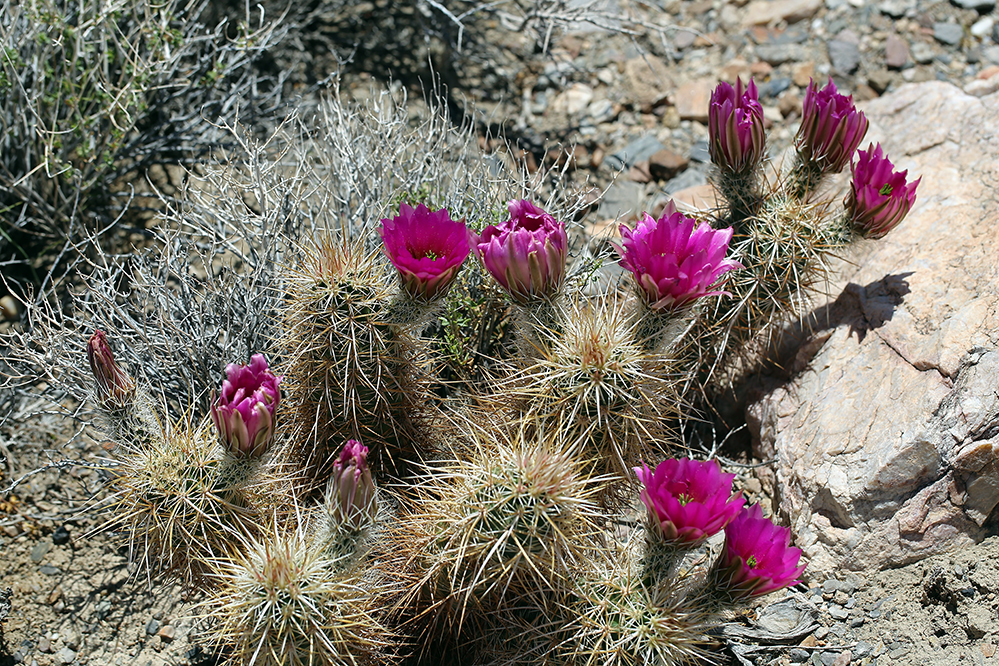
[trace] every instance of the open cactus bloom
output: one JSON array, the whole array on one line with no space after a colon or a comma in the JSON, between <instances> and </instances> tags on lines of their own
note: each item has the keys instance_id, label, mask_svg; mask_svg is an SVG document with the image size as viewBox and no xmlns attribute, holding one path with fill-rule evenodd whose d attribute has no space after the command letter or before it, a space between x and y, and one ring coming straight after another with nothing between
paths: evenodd
<instances>
[{"instance_id":1,"label":"open cactus bloom","mask_svg":"<svg viewBox=\"0 0 999 666\"><path fill-rule=\"evenodd\" d=\"M725 528L726 542L719 564L722 575L718 578L726 592L736 598L759 596L801 582L799 578L807 564L799 564L802 550L790 546L790 530L776 525L764 516L758 503L748 508L744 508L734 520Z\"/></svg>"},{"instance_id":2,"label":"open cactus bloom","mask_svg":"<svg viewBox=\"0 0 999 666\"><path fill-rule=\"evenodd\" d=\"M560 290L564 276L568 244L565 225L529 201L525 200L513 200L508 203L510 218L501 224L487 226L477 240L475 249L484 266L506 291L518 302L526 303L533 299L544 298L551 299Z\"/></svg>"},{"instance_id":3,"label":"open cactus bloom","mask_svg":"<svg viewBox=\"0 0 999 666\"><path fill-rule=\"evenodd\" d=\"M686 458L664 460L652 471L644 464L634 469L643 487L640 497L647 508L649 521L656 529L652 532L664 542L681 547L692 547L720 531L738 515L745 502L740 493L732 493L734 474L723 474L717 461L698 461Z\"/></svg>"},{"instance_id":4,"label":"open cactus bloom","mask_svg":"<svg viewBox=\"0 0 999 666\"><path fill-rule=\"evenodd\" d=\"M383 219L378 232L382 239L385 253L399 273L404 290L414 299L429 302L443 295L455 278L470 250L469 233L463 221L453 221L445 208L433 212L421 203L416 208L404 203L400 207L400 214L390 219Z\"/></svg>"},{"instance_id":5,"label":"open cactus bloom","mask_svg":"<svg viewBox=\"0 0 999 666\"><path fill-rule=\"evenodd\" d=\"M358 530L374 520L377 510L374 481L366 461L369 449L356 440L348 440L345 445L338 459L334 462L332 474L327 491L327 507L334 522L348 530Z\"/></svg>"},{"instance_id":6,"label":"open cactus bloom","mask_svg":"<svg viewBox=\"0 0 999 666\"><path fill-rule=\"evenodd\" d=\"M803 102L802 121L796 137L796 147L803 161L815 164L822 173L839 173L847 166L867 131L869 122L862 112L857 111L851 96L839 94L837 88L830 78L826 87L819 90L814 81L810 83Z\"/></svg>"},{"instance_id":7,"label":"open cactus bloom","mask_svg":"<svg viewBox=\"0 0 999 666\"><path fill-rule=\"evenodd\" d=\"M859 151L856 161L852 165L853 176L850 191L845 202L847 214L854 229L867 238L882 238L905 218L914 203L916 190L921 178L910 183L906 181L907 171L896 172L893 165L883 154L880 144L876 146L869 146L867 151Z\"/></svg>"},{"instance_id":8,"label":"open cactus bloom","mask_svg":"<svg viewBox=\"0 0 999 666\"><path fill-rule=\"evenodd\" d=\"M725 172L742 173L755 168L763 158L765 149L765 135L763 109L759 102L757 89L752 79L744 91L741 79L737 79L735 88L726 82L719 83L712 94L709 110L709 145L712 162Z\"/></svg>"},{"instance_id":9,"label":"open cactus bloom","mask_svg":"<svg viewBox=\"0 0 999 666\"><path fill-rule=\"evenodd\" d=\"M224 381L221 394L211 407L211 415L226 451L238 458L255 458L263 455L273 439L275 430L275 413L280 402L280 377L275 376L270 370L263 354L254 354L249 365L228 364L226 368L227 377Z\"/></svg>"},{"instance_id":10,"label":"open cactus bloom","mask_svg":"<svg viewBox=\"0 0 999 666\"><path fill-rule=\"evenodd\" d=\"M103 408L111 410L125 409L131 402L135 394L136 386L134 381L116 362L105 335L102 330L96 330L88 341L87 352L89 362L97 387L97 399Z\"/></svg>"},{"instance_id":11,"label":"open cactus bloom","mask_svg":"<svg viewBox=\"0 0 999 666\"><path fill-rule=\"evenodd\" d=\"M706 221L698 225L697 221L680 213L671 199L658 221L646 214L633 230L624 225L620 227L622 242L617 248L621 256L620 265L632 272L641 292L651 309L674 309L705 296L725 294L726 292L709 290L722 274L733 269L744 268L739 262L725 258L733 232L732 227L714 231Z\"/></svg>"}]
</instances>

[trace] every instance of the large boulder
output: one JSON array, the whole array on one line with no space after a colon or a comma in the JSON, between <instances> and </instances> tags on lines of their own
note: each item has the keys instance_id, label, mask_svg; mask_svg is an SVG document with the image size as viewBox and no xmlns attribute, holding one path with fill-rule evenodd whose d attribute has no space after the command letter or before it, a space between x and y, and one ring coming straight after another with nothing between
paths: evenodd
<instances>
[{"instance_id":1,"label":"large boulder","mask_svg":"<svg viewBox=\"0 0 999 666\"><path fill-rule=\"evenodd\" d=\"M865 106L871 124L870 139L880 141L897 166L922 177L915 206L901 226L881 241L865 243L837 269L830 302L818 308L802 328L812 327L806 343L790 355L795 371L789 381L766 381L747 405L747 418L761 457L775 459L773 476L779 513L789 519L797 544L805 552L811 577L819 580L837 570L893 567L983 538L999 494L999 237L999 93L978 98L944 82L929 82L904 87Z\"/></svg>"}]
</instances>

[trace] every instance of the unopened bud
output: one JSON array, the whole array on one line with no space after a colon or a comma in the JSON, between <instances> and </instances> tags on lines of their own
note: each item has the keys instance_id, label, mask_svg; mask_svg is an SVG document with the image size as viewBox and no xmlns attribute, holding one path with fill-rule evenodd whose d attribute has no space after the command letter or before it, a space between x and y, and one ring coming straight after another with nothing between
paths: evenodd
<instances>
[{"instance_id":1,"label":"unopened bud","mask_svg":"<svg viewBox=\"0 0 999 666\"><path fill-rule=\"evenodd\" d=\"M87 352L90 366L96 382L98 400L103 408L113 412L127 408L132 402L135 396L136 386L134 381L116 362L105 335L101 330L96 330L88 341Z\"/></svg>"},{"instance_id":2,"label":"unopened bud","mask_svg":"<svg viewBox=\"0 0 999 666\"><path fill-rule=\"evenodd\" d=\"M280 402L279 378L270 371L264 354L254 354L249 365L229 364L226 368L227 377L223 384L222 392L218 399L211 407L211 415L224 445L229 453L237 457L258 457L263 455L273 439L275 430L275 413Z\"/></svg>"},{"instance_id":3,"label":"unopened bud","mask_svg":"<svg viewBox=\"0 0 999 666\"><path fill-rule=\"evenodd\" d=\"M366 460L369 449L355 440L349 440L335 463L327 492L327 504L334 522L347 529L358 530L374 520L377 510L374 482Z\"/></svg>"}]
</instances>

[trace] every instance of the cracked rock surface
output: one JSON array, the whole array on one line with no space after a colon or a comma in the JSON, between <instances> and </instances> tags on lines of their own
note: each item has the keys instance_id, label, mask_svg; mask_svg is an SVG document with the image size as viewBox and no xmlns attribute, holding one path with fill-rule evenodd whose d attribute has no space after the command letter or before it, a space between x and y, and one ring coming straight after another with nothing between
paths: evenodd
<instances>
[{"instance_id":1,"label":"cracked rock surface","mask_svg":"<svg viewBox=\"0 0 999 666\"><path fill-rule=\"evenodd\" d=\"M903 224L880 243L869 245L843 263L839 285L830 285L831 301L812 315L818 330L795 359L797 373L789 381L766 386L747 405L747 417L761 458L775 458L775 489L780 513L790 518L797 545L804 549L812 579L843 568L858 571L898 566L982 539L990 530L989 519L999 500L999 374L999 266L995 260L995 230L999 222L999 138L995 131L999 93L977 98L941 81L909 86L865 106L873 127L868 139L881 142L900 168L922 176L915 207Z\"/></svg>"}]
</instances>

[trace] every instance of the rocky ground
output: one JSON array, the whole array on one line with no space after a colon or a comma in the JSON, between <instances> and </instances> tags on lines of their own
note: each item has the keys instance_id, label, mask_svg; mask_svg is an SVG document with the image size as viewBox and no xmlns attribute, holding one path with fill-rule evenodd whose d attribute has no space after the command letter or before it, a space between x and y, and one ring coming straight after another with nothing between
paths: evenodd
<instances>
[{"instance_id":1,"label":"rocky ground","mask_svg":"<svg viewBox=\"0 0 999 666\"><path fill-rule=\"evenodd\" d=\"M672 30L641 29L633 36L578 21L553 37L547 54L535 47L535 34L511 30L501 17L484 18L479 35L483 58L470 51L457 55L449 82L453 98L484 113L485 123L503 129L530 170L561 164L571 186L604 194L584 222L595 232L606 228L611 221L656 208L670 195L708 182L707 101L716 80L753 76L760 88L774 155L791 143L808 79L832 79L858 100L874 99L908 82L946 79L976 97L999 90L999 15L994 0L960 0L954 3L923 0L750 0L667 0L659 4L618 2L610 9ZM142 666L212 663L190 619L191 602L177 589L148 591L145 582L129 576L128 557L111 535L92 533L101 519L83 510L99 485L98 472L85 466L37 473L0 501L0 591L11 588L9 613L0 595L0 619L4 616L0 664L134 664ZM813 578L767 609L755 609L724 632L719 660L759 664L999 664L999 536L975 545L896 569ZM92 460L103 453L99 442L75 438L71 421L48 418L29 422L10 420L0 432L0 486L51 461L65 458ZM344 83L359 98L385 75L384 61L366 57L362 47ZM336 62L314 54L302 78L322 78ZM381 16L389 3L356 3L356 16ZM745 475L740 481L750 492L762 490L758 481ZM280 63L302 58L292 52L276 59ZM12 318L17 306L6 303L2 312Z\"/></svg>"}]
</instances>

